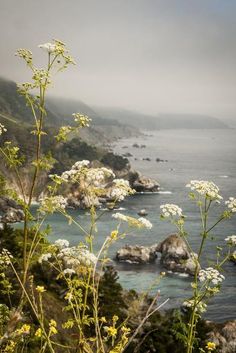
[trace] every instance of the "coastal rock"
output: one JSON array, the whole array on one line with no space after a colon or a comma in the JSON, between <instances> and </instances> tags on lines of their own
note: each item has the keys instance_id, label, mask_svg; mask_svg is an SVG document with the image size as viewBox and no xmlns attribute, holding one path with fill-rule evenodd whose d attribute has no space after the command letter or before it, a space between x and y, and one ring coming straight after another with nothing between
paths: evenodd
<instances>
[{"instance_id":1,"label":"coastal rock","mask_svg":"<svg viewBox=\"0 0 236 353\"><path fill-rule=\"evenodd\" d=\"M140 216L147 216L148 214L148 213L145 209L141 209L137 214Z\"/></svg>"},{"instance_id":2,"label":"coastal rock","mask_svg":"<svg viewBox=\"0 0 236 353\"><path fill-rule=\"evenodd\" d=\"M236 351L236 320L233 320L219 325L215 325L215 326L207 335L207 341L210 341L216 344L216 351L219 353L235 353ZM209 324L212 325L212 323Z\"/></svg>"},{"instance_id":3,"label":"coastal rock","mask_svg":"<svg viewBox=\"0 0 236 353\"><path fill-rule=\"evenodd\" d=\"M176 234L170 235L156 247L156 251L162 254L161 258L161 262L166 269L172 271L176 272L187 273L193 276L195 269L195 263L194 258L195 254L191 254L188 249L186 244L180 236Z\"/></svg>"},{"instance_id":4,"label":"coastal rock","mask_svg":"<svg viewBox=\"0 0 236 353\"><path fill-rule=\"evenodd\" d=\"M160 186L158 182L155 180L139 174L137 178L133 181L132 186L137 192L153 192L158 191Z\"/></svg>"},{"instance_id":5,"label":"coastal rock","mask_svg":"<svg viewBox=\"0 0 236 353\"><path fill-rule=\"evenodd\" d=\"M24 220L24 214L23 210L19 209L14 209L16 208L9 207L2 217L1 218L1 223L11 223L20 222Z\"/></svg>"},{"instance_id":6,"label":"coastal rock","mask_svg":"<svg viewBox=\"0 0 236 353\"><path fill-rule=\"evenodd\" d=\"M152 263L156 261L157 256L155 248L156 250L156 245L154 245L150 247L141 246L137 245L126 245L123 247L118 251L117 250L116 258L119 262L123 262L134 263L143 264Z\"/></svg>"},{"instance_id":7,"label":"coastal rock","mask_svg":"<svg viewBox=\"0 0 236 353\"><path fill-rule=\"evenodd\" d=\"M24 213L20 205L17 204L15 200L7 198L2 196L1 198L0 196L0 214L1 212L0 222L5 223L12 223L19 222L23 221L24 217Z\"/></svg>"}]
</instances>

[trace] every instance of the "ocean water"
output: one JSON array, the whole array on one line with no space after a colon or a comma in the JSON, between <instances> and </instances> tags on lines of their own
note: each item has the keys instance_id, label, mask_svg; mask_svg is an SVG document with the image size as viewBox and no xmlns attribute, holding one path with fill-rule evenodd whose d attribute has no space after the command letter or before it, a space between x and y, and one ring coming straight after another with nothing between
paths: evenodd
<instances>
[{"instance_id":1,"label":"ocean water","mask_svg":"<svg viewBox=\"0 0 236 353\"><path fill-rule=\"evenodd\" d=\"M147 132L145 136L130 139L120 140L113 146L114 151L120 154L129 152L134 156L129 158L133 168L148 176L157 179L162 187L159 193L147 194L137 194L128 198L120 205L122 209L118 211L136 217L139 210L145 208L148 213L147 217L153 224L153 228L149 230L135 231L123 240L116 243L109 251L110 259L114 258L117 250L125 244L151 245L159 242L175 231L174 227L168 222L160 220L159 206L164 203L176 203L182 208L187 218L186 227L189 234L189 241L194 249L197 250L200 239L199 215L196 207L188 198L188 189L184 186L192 179L213 180L220 188L222 196L226 199L230 196L236 196L236 130L166 130ZM126 288L139 291L146 290L152 285L152 294L159 290L161 294L160 302L170 299L164 308L177 307L191 295L190 286L191 278L180 274L170 273L158 284L157 281L159 273L164 270L158 261L154 264L145 265L125 264L118 264L114 262L119 274L119 281ZM225 280L222 287L222 291L210 302L206 316L209 320L222 321L236 318L236 266L229 261L225 266ZM204 266L208 266L215 257L216 253L216 245L224 245L224 238L229 235L236 234L236 217L220 224L214 231L208 239L203 259ZM68 227L67 221L56 213L47 220L53 229L49 239L67 238L73 246L82 240L84 236L76 226L72 225ZM116 222L111 216L113 211L105 211L103 217L99 220L95 240L95 250L101 246L106 236L116 226ZM74 211L70 213L85 227L89 227L89 214L84 211ZM214 214L221 214L224 205L214 206L215 209L209 220L211 225L214 221ZM133 143L145 144L146 148L134 148ZM156 162L156 157L169 161L164 163ZM141 160L148 157L151 161Z\"/></svg>"}]
</instances>

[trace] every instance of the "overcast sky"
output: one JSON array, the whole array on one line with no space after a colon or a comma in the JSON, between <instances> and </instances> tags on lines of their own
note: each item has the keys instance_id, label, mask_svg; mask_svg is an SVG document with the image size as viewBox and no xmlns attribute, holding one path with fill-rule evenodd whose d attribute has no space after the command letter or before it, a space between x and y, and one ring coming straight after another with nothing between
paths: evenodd
<instances>
[{"instance_id":1,"label":"overcast sky","mask_svg":"<svg viewBox=\"0 0 236 353\"><path fill-rule=\"evenodd\" d=\"M160 112L197 113L213 115L219 117L236 117L236 0L36 0L0 0L1 45L0 68L0 75L21 82L26 80L26 73L23 63L14 56L16 49L21 47L31 49L38 59L42 59L40 49L36 46L57 37L65 42L78 63L78 67L72 68L58 76L51 92L55 95L77 98L90 105L113 106L131 109L156 115Z\"/></svg>"}]
</instances>

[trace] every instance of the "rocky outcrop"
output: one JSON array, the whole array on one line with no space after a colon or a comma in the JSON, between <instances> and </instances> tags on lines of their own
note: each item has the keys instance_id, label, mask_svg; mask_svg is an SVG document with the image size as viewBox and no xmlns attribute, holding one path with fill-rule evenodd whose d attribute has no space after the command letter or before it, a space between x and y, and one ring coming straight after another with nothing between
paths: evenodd
<instances>
[{"instance_id":1,"label":"rocky outcrop","mask_svg":"<svg viewBox=\"0 0 236 353\"><path fill-rule=\"evenodd\" d=\"M213 325L214 326L212 330L207 335L207 341L210 341L216 344L216 351L219 353L235 353L236 351L236 320L234 320L218 325ZM211 322L210 325L212 325L213 324Z\"/></svg>"},{"instance_id":2,"label":"rocky outcrop","mask_svg":"<svg viewBox=\"0 0 236 353\"><path fill-rule=\"evenodd\" d=\"M166 269L175 272L187 273L193 275L196 267L194 259L195 254L190 253L186 244L184 240L180 236L176 234L170 235L156 247L156 251L161 253L161 262Z\"/></svg>"},{"instance_id":3,"label":"rocky outcrop","mask_svg":"<svg viewBox=\"0 0 236 353\"><path fill-rule=\"evenodd\" d=\"M137 177L131 184L132 188L133 188L138 192L154 192L158 191L160 186L158 182L155 180L142 175L138 173Z\"/></svg>"},{"instance_id":4,"label":"rocky outcrop","mask_svg":"<svg viewBox=\"0 0 236 353\"><path fill-rule=\"evenodd\" d=\"M141 246L137 245L126 245L123 247L118 251L117 250L116 259L120 262L124 262L142 264L151 263L155 262L156 258L157 258L156 247L158 245L154 245L150 247Z\"/></svg>"},{"instance_id":5,"label":"rocky outcrop","mask_svg":"<svg viewBox=\"0 0 236 353\"><path fill-rule=\"evenodd\" d=\"M13 200L6 197L0 197L0 214L1 212L0 221L2 223L12 223L19 222L23 221L24 217L24 213L21 207Z\"/></svg>"}]
</instances>

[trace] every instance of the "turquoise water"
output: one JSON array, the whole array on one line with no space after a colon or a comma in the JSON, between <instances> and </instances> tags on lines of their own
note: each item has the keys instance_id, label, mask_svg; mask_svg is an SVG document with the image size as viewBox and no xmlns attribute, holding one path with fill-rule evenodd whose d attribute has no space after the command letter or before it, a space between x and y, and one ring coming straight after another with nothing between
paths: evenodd
<instances>
[{"instance_id":1,"label":"turquoise water","mask_svg":"<svg viewBox=\"0 0 236 353\"><path fill-rule=\"evenodd\" d=\"M226 199L230 196L236 196L236 146L235 142L236 130L164 130L149 133L153 136L145 136L120 141L114 145L114 150L118 153L124 153L129 151L134 157L129 158L133 167L146 175L157 179L161 185L161 192L153 194L138 194L127 199L120 205L128 215L135 216L140 209L145 208L148 212L148 218L153 224L152 230L136 231L124 240L116 243L110 250L109 257L114 258L116 251L125 244L151 245L160 241L176 230L167 222L160 221L159 214L159 206L164 203L176 203L182 208L187 218L187 229L189 233L189 240L192 246L196 250L199 243L199 218L195 205L189 201L187 195L188 191L185 186L189 180L196 179L212 180L220 187L222 196ZM236 318L236 266L229 261L225 267L225 273L226 279L223 284L222 292L210 302L207 318L219 321ZM159 272L163 271L158 260L156 264L146 265L115 264L119 273L119 279L124 288L133 288L139 291L146 289L157 280ZM154 285L153 293L159 288L161 292L161 301L169 300L165 308L179 306L190 294L191 278L172 273L168 273L161 283ZM64 238L69 239L72 245L77 243L83 239L83 235L74 225L68 226L67 221L55 213L48 221L52 227L52 233L49 239L53 241L58 238ZM236 234L236 216L234 218L220 225L212 235L213 239L207 242L204 264L208 265L210 260L214 259L216 245L223 245L225 236ZM116 224L115 220L111 218L112 211L107 211L98 223L98 230L95 237L96 249L100 247L106 236ZM89 227L89 216L87 212L81 211L69 211L85 227ZM146 148L142 149L132 148L133 143L146 144ZM155 161L157 157L168 160L168 163L159 163ZM215 206L215 213L220 214L223 206ZM150 162L139 160L146 157L152 158ZM210 216L210 223L214 221L214 217ZM123 149L124 144L129 148Z\"/></svg>"}]
</instances>

